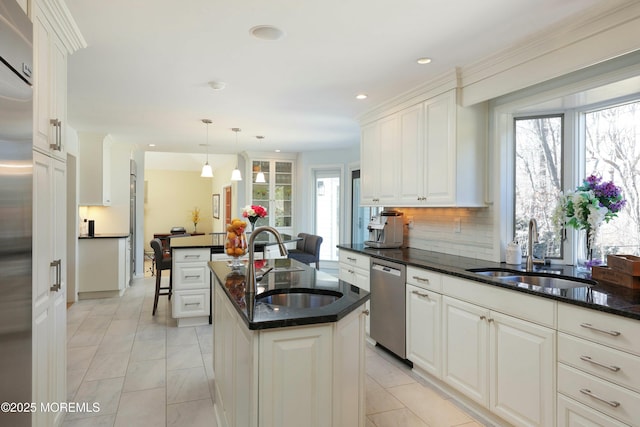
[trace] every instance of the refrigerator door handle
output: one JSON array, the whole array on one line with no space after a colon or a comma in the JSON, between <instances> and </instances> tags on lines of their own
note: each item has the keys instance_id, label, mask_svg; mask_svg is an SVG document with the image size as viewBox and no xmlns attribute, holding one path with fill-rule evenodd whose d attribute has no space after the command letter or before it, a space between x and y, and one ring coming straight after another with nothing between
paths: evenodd
<instances>
[{"instance_id":1,"label":"refrigerator door handle","mask_svg":"<svg viewBox=\"0 0 640 427\"><path fill-rule=\"evenodd\" d=\"M58 292L61 288L61 259L51 261L50 265L51 267L55 267L56 271L55 276L55 282L50 288L51 291L55 291Z\"/></svg>"}]
</instances>

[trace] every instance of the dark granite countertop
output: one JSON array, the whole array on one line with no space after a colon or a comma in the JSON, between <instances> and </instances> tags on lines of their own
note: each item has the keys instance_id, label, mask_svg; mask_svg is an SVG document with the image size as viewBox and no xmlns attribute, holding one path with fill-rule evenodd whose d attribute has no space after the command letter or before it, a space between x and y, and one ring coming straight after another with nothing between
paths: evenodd
<instances>
[{"instance_id":1,"label":"dark granite countertop","mask_svg":"<svg viewBox=\"0 0 640 427\"><path fill-rule=\"evenodd\" d=\"M466 270L477 268L501 268L513 270L524 271L524 266L518 266L475 259L410 248L390 249L379 249L366 247L362 244L339 244L338 248L374 257L402 263L406 265L418 267L512 290L531 294L600 311L640 320L640 290L635 290L602 282L594 281L595 285L568 289L546 288L521 284L517 286L501 282L497 279L477 274ZM536 266L537 271L544 274L568 276L574 278L589 279L581 273L576 273L574 266L552 265Z\"/></svg>"},{"instance_id":2,"label":"dark granite countertop","mask_svg":"<svg viewBox=\"0 0 640 427\"><path fill-rule=\"evenodd\" d=\"M213 233L205 235L180 237L171 239L171 249L196 248L210 248L215 249L221 252L224 248L227 232L223 233ZM277 244L274 237L268 233L262 233L254 242L255 249L258 251L262 251L264 247ZM285 234L281 234L284 243L294 242L298 238ZM247 240L249 239L249 235L247 235Z\"/></svg>"},{"instance_id":3,"label":"dark granite countertop","mask_svg":"<svg viewBox=\"0 0 640 427\"><path fill-rule=\"evenodd\" d=\"M256 273L273 267L258 283L257 296L249 302L245 297L245 266L236 271L232 270L227 262L219 261L209 261L209 266L216 279L214 285L223 289L247 326L251 330L259 330L334 322L343 318L369 300L369 292L294 260L285 258L256 261ZM318 292L326 290L339 292L343 295L333 303L319 307L303 308L305 309L274 305L259 300L261 295L277 289L288 291L302 288Z\"/></svg>"},{"instance_id":4,"label":"dark granite countertop","mask_svg":"<svg viewBox=\"0 0 640 427\"><path fill-rule=\"evenodd\" d=\"M128 238L130 234L114 233L106 233L104 234L95 234L94 236L82 235L79 236L78 239L98 239L119 238Z\"/></svg>"}]
</instances>

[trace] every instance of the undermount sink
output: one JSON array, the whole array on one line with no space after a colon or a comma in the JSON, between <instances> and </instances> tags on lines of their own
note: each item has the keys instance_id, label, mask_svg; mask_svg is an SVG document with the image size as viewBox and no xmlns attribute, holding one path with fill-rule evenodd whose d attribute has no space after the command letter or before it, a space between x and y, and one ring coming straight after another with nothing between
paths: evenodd
<instances>
[{"instance_id":1,"label":"undermount sink","mask_svg":"<svg viewBox=\"0 0 640 427\"><path fill-rule=\"evenodd\" d=\"M468 271L485 276L493 277L507 284L525 284L545 288L566 289L579 288L592 286L598 284L591 280L567 277L565 276L561 277L556 274L533 272L525 272L506 269L488 268L486 269L469 269Z\"/></svg>"},{"instance_id":2,"label":"undermount sink","mask_svg":"<svg viewBox=\"0 0 640 427\"><path fill-rule=\"evenodd\" d=\"M261 302L275 306L281 306L300 309L322 307L330 304L341 298L343 294L336 291L312 289L281 289L266 292L257 296L255 301Z\"/></svg>"}]
</instances>

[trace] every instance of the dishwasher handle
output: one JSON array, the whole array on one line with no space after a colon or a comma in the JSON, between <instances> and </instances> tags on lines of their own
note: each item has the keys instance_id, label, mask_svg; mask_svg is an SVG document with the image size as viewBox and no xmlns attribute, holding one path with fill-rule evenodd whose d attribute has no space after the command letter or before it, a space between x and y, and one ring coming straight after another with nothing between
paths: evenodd
<instances>
[{"instance_id":1,"label":"dishwasher handle","mask_svg":"<svg viewBox=\"0 0 640 427\"><path fill-rule=\"evenodd\" d=\"M391 267L384 265L373 263L371 267L372 271L376 271L384 273L394 275L392 276L400 277L402 274L401 270Z\"/></svg>"}]
</instances>

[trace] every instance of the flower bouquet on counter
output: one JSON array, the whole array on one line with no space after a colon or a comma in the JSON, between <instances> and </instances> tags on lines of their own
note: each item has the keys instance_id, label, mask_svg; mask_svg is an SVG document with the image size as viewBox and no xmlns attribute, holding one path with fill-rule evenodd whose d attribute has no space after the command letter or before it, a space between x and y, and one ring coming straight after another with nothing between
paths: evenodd
<instances>
[{"instance_id":1,"label":"flower bouquet on counter","mask_svg":"<svg viewBox=\"0 0 640 427\"><path fill-rule=\"evenodd\" d=\"M242 212L242 216L250 221L252 228L252 230L255 229L255 223L259 218L263 218L267 216L267 209L260 205L248 205L243 208Z\"/></svg>"},{"instance_id":2,"label":"flower bouquet on counter","mask_svg":"<svg viewBox=\"0 0 640 427\"><path fill-rule=\"evenodd\" d=\"M559 234L561 228L567 226L579 230L585 230L585 242L586 256L585 265L588 269L592 266L601 263L592 259L592 250L599 228L603 222L607 222L616 217L618 212L626 205L626 201L622 195L621 190L611 181L602 183L602 178L594 175L589 175L575 191L562 194L553 215L553 221ZM584 249L579 246L579 250Z\"/></svg>"},{"instance_id":3,"label":"flower bouquet on counter","mask_svg":"<svg viewBox=\"0 0 640 427\"><path fill-rule=\"evenodd\" d=\"M200 210L197 206L192 212L191 210L191 219L194 225L194 233L198 232L197 231L197 225L200 221Z\"/></svg>"}]
</instances>

